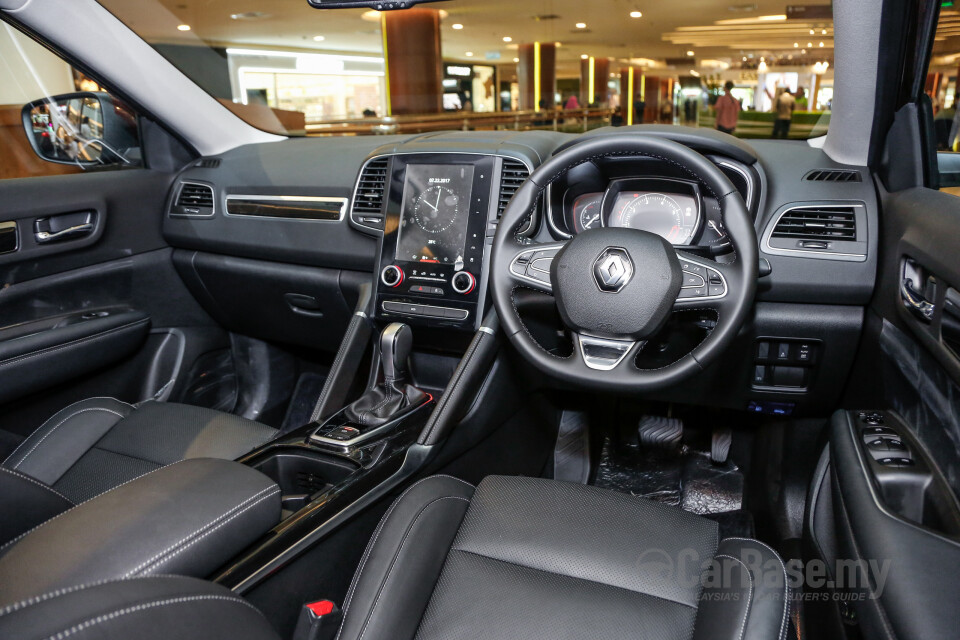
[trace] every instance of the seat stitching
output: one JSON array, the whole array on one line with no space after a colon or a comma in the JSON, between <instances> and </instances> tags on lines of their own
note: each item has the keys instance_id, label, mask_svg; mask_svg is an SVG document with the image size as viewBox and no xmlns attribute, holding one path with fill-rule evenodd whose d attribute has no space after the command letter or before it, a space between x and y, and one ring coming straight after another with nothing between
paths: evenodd
<instances>
[{"instance_id":1,"label":"seat stitching","mask_svg":"<svg viewBox=\"0 0 960 640\"><path fill-rule=\"evenodd\" d=\"M110 583L128 581L135 578L110 578L88 583L62 588L36 596L8 605L0 611L0 617L24 608L38 604L47 600L78 591ZM183 576L171 575L158 575L150 576L150 579L157 578L170 578L183 579Z\"/></svg>"},{"instance_id":2,"label":"seat stitching","mask_svg":"<svg viewBox=\"0 0 960 640\"><path fill-rule=\"evenodd\" d=\"M36 431L22 441L4 461L5 464L12 460L16 455L18 451L30 441L32 435L41 431L54 418L61 413L79 404L96 400L112 400L116 402L134 408L129 404L112 397L102 396L100 397L86 398L75 402L62 409L42 423Z\"/></svg>"},{"instance_id":3,"label":"seat stitching","mask_svg":"<svg viewBox=\"0 0 960 640\"><path fill-rule=\"evenodd\" d=\"M249 510L268 499L280 494L280 488L275 485L267 488L238 505L212 522L209 523L165 550L139 565L123 576L128 577L140 572L142 573L157 567L152 565L159 565L170 560ZM262 495L267 491L274 489L269 495ZM260 498L251 504L246 504L258 497ZM220 523L216 523L230 515L230 517ZM203 531L215 524L217 525L211 529ZM193 536L199 536L192 540Z\"/></svg>"},{"instance_id":4,"label":"seat stitching","mask_svg":"<svg viewBox=\"0 0 960 640\"><path fill-rule=\"evenodd\" d=\"M396 507L410 491L422 483L433 478L440 477L449 478L460 482L474 489L475 487L463 480L449 475L442 474L438 474L433 476L429 476L416 482L409 487L395 500L381 520L366 548L363 558L359 567L355 573L344 605L343 614L344 623L347 619L347 613L352 602L355 590L359 582L359 579L380 534L390 516ZM338 632L337 638L339 638L344 626L341 626L340 632Z\"/></svg>"},{"instance_id":5,"label":"seat stitching","mask_svg":"<svg viewBox=\"0 0 960 640\"><path fill-rule=\"evenodd\" d=\"M431 501L422 507L414 519L407 528L387 571L380 585L376 599L368 613L360 634L359 640L363 640L369 624L383 594L386 585L396 565L396 563L411 532L420 518L427 509L434 504L443 500L452 499L463 501L470 504L471 500L458 496L442 496Z\"/></svg>"},{"instance_id":6,"label":"seat stitching","mask_svg":"<svg viewBox=\"0 0 960 640\"><path fill-rule=\"evenodd\" d=\"M719 554L714 557L717 558L727 558L735 561L743 567L749 579L749 587L747 603L747 607L742 620L738 636L739 640L742 640L744 636L746 625L752 606L752 602L754 590L754 582L753 577L748 568L741 560L733 556L724 554Z\"/></svg>"},{"instance_id":7,"label":"seat stitching","mask_svg":"<svg viewBox=\"0 0 960 640\"><path fill-rule=\"evenodd\" d=\"M171 598L144 603L97 616L52 635L48 636L47 640L60 640L102 623L111 621L122 616L154 608L173 605L206 600L213 601L223 601L238 604L242 604L255 611L262 616L262 612L248 602L237 597L218 595L197 595Z\"/></svg>"},{"instance_id":8,"label":"seat stitching","mask_svg":"<svg viewBox=\"0 0 960 640\"><path fill-rule=\"evenodd\" d=\"M99 407L90 407L73 412L64 418L54 426L29 449L11 468L14 469L18 468L40 445L45 440L52 434L62 425L78 415L87 412L100 411L109 413L117 416L122 420L126 418L123 415L110 409Z\"/></svg>"},{"instance_id":9,"label":"seat stitching","mask_svg":"<svg viewBox=\"0 0 960 640\"><path fill-rule=\"evenodd\" d=\"M0 367L16 363L39 356L52 354L63 349L77 345L79 343L95 341L114 333L140 325L145 323L149 323L150 319L144 319L113 328L109 330L67 342L53 347L49 347L10 359L0 361Z\"/></svg>"},{"instance_id":10,"label":"seat stitching","mask_svg":"<svg viewBox=\"0 0 960 640\"><path fill-rule=\"evenodd\" d=\"M74 502L50 486L35 479L27 475L6 467L0 466L0 471L5 472L27 481L50 492L51 492L67 501L72 505Z\"/></svg>"},{"instance_id":11,"label":"seat stitching","mask_svg":"<svg viewBox=\"0 0 960 640\"><path fill-rule=\"evenodd\" d=\"M788 578L784 562L778 553L772 547L761 541L753 539L738 537L731 537L724 540L733 540L756 543L762 546L771 552L781 565L784 578L784 605L780 631L777 638L783 639L786 629L786 622L788 618L789 604L789 589Z\"/></svg>"},{"instance_id":12,"label":"seat stitching","mask_svg":"<svg viewBox=\"0 0 960 640\"><path fill-rule=\"evenodd\" d=\"M99 497L116 490L134 481L157 472L170 466L185 461L177 461L179 462L167 465L133 478L123 483L74 506L52 518L43 522L15 538L0 546L0 554L6 549L41 527L65 515L78 507Z\"/></svg>"},{"instance_id":13,"label":"seat stitching","mask_svg":"<svg viewBox=\"0 0 960 640\"><path fill-rule=\"evenodd\" d=\"M452 551L468 554L488 560L546 574L574 580L578 580L587 583L649 597L696 610L697 606L662 596L642 591L638 591L624 587L610 584L591 579L552 571L515 562L506 561L495 557L489 556L466 549L460 548L451 548Z\"/></svg>"}]
</instances>

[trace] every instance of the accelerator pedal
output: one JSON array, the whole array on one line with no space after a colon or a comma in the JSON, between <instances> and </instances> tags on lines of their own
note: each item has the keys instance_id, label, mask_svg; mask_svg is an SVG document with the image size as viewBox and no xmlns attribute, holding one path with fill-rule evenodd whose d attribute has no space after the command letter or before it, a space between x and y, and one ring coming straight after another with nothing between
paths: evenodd
<instances>
[{"instance_id":1,"label":"accelerator pedal","mask_svg":"<svg viewBox=\"0 0 960 640\"><path fill-rule=\"evenodd\" d=\"M638 435L641 446L646 448L669 452L677 452L682 444L684 427L682 421L678 419L654 416L644 416L640 421L638 427Z\"/></svg>"},{"instance_id":2,"label":"accelerator pedal","mask_svg":"<svg viewBox=\"0 0 960 640\"><path fill-rule=\"evenodd\" d=\"M715 428L712 433L711 454L711 460L716 464L722 464L727 462L732 441L732 430L728 428Z\"/></svg>"}]
</instances>

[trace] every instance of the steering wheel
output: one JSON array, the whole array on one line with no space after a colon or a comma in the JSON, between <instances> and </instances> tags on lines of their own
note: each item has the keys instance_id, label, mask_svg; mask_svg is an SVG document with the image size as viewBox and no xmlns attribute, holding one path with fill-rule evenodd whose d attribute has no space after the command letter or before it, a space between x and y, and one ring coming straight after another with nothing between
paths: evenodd
<instances>
[{"instance_id":1,"label":"steering wheel","mask_svg":"<svg viewBox=\"0 0 960 640\"><path fill-rule=\"evenodd\" d=\"M638 392L661 388L690 377L717 359L734 339L749 313L755 293L758 270L758 248L755 228L741 195L717 166L692 149L666 139L633 134L601 136L569 147L539 167L518 191L504 211L493 242L490 284L494 304L504 329L514 347L539 370L576 385L607 391ZM631 228L598 228L584 231L565 243L521 244L514 231L532 212L548 186L577 165L610 157L650 157L670 164L704 185L718 203L736 254L734 262L721 264L679 251L659 235ZM713 310L717 317L716 326L697 347L673 363L658 369L639 369L636 357L676 309ZM524 326L514 301L515 290L524 287L552 294L563 322L574 338L573 355L563 358L550 353L540 346Z\"/></svg>"}]
</instances>

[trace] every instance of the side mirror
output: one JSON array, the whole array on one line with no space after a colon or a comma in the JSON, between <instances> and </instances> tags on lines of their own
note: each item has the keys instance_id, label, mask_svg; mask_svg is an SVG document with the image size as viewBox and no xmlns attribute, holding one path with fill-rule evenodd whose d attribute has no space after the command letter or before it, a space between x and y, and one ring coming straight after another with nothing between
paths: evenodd
<instances>
[{"instance_id":1,"label":"side mirror","mask_svg":"<svg viewBox=\"0 0 960 640\"><path fill-rule=\"evenodd\" d=\"M44 98L25 105L22 111L22 119L26 134L34 150L43 160L88 168L115 165L140 165L140 153L137 118L133 111L106 93L82 92Z\"/></svg>"}]
</instances>

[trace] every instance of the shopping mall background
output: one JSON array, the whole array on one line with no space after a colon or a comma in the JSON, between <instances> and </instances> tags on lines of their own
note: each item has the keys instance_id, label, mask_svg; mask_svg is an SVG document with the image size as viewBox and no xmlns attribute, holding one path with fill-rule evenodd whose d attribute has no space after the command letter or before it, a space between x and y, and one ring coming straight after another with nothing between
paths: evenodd
<instances>
[{"instance_id":1,"label":"shopping mall background","mask_svg":"<svg viewBox=\"0 0 960 640\"><path fill-rule=\"evenodd\" d=\"M111 11L196 82L246 120L265 130L298 135L362 135L458 129L548 129L574 132L612 124L660 123L715 127L714 104L729 80L743 109L734 135L747 138L772 136L775 98L785 90L798 96L788 137L802 139L822 135L827 130L833 93L833 22L830 4L789 6L768 0L736 5L715 0L645 3L632 0L533 0L521 3L504 0L461 0L387 13L360 10L316 11L303 0L100 0ZM5 143L21 137L19 106L42 96L97 87L95 82L8 27L0 37L0 125ZM953 105L960 54L951 53L960 30L960 14L945 3L927 90L933 101L945 147L956 112Z\"/></svg>"}]
</instances>

